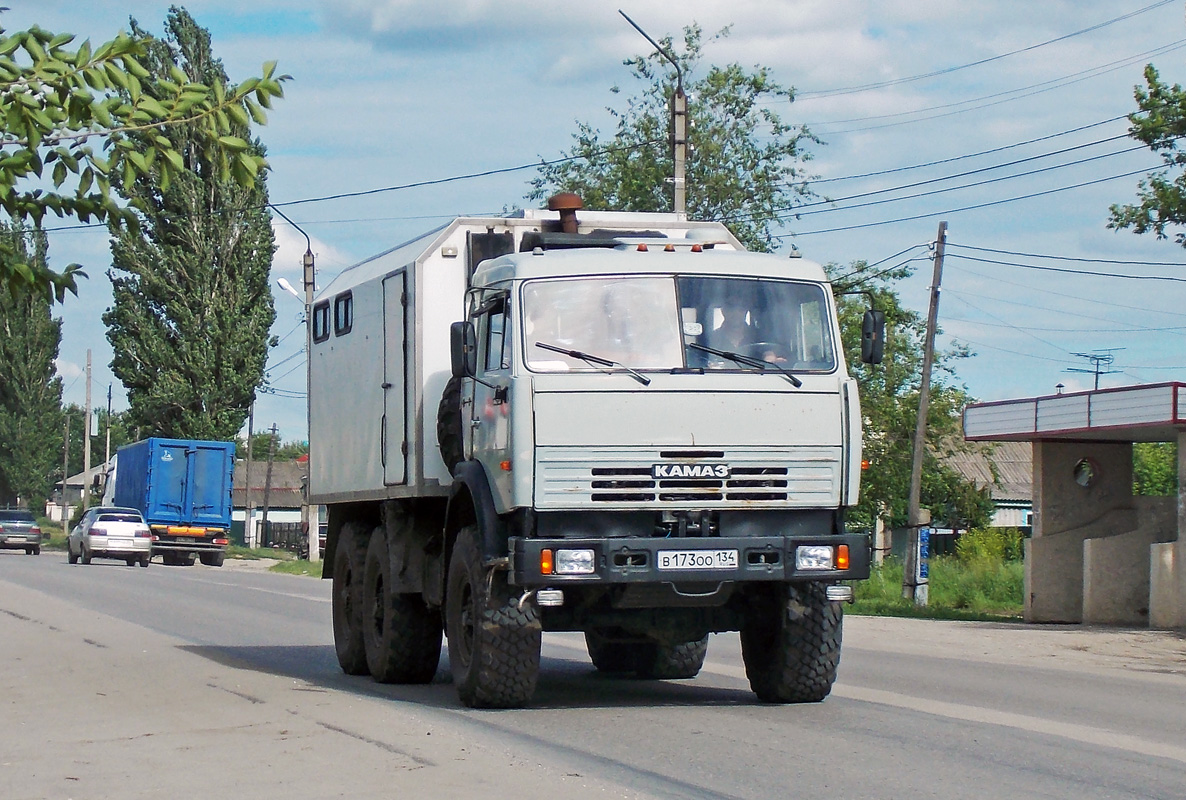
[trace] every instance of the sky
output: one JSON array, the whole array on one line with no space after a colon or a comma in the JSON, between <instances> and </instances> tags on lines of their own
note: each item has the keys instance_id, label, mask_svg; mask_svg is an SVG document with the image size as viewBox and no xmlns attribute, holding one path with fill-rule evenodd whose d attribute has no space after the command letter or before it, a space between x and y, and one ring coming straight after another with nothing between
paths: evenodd
<instances>
[{"instance_id":1,"label":"sky","mask_svg":"<svg viewBox=\"0 0 1186 800\"><path fill-rule=\"evenodd\" d=\"M985 401L1093 388L1091 354L1110 357L1100 387L1186 379L1186 250L1174 242L1106 228L1111 204L1135 202L1137 181L1161 161L1125 135L1145 64L1153 62L1167 82L1186 82L1186 17L1182 3L1151 0L839 0L548 2L536 0L257 0L251 3L205 0L184 5L211 36L233 82L258 74L267 59L292 78L259 135L268 147L270 199L309 234L322 287L341 269L459 216L524 206L534 168L348 199L299 201L528 165L565 155L579 120L610 133L608 106L618 106L637 84L621 61L652 48L616 11L619 7L656 39L695 21L709 34L731 25L730 34L707 44L703 63L769 67L775 80L796 91L794 102L770 101L784 121L807 126L823 143L808 146L813 190L828 199L783 222L780 242L819 262L847 265L861 259L881 270L908 261L916 273L895 286L904 304L925 314L932 275L931 249L941 220L948 224L940 306L940 349L963 344L975 354L956 363L954 380ZM93 350L93 405L101 405L112 383L115 411L126 407L99 316L111 303L108 241L102 227L51 232L51 267L80 262L90 276L59 310L65 322L58 366L68 403L84 404L86 352ZM284 441L305 439L302 304L274 284L279 344L269 356L269 386L256 402L255 428L276 425ZM135 18L148 30L161 34L169 2L9 1L0 22L9 32L36 25L102 43ZM273 275L299 286L304 236L277 218Z\"/></svg>"}]
</instances>

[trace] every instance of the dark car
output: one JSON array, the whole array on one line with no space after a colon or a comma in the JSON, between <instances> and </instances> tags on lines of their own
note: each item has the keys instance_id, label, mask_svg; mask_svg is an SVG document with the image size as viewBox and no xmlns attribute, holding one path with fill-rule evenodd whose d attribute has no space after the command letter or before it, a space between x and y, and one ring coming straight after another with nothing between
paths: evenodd
<instances>
[{"instance_id":1,"label":"dark car","mask_svg":"<svg viewBox=\"0 0 1186 800\"><path fill-rule=\"evenodd\" d=\"M0 509L0 549L24 549L27 555L40 555L42 537L42 532L31 512L25 509Z\"/></svg>"}]
</instances>

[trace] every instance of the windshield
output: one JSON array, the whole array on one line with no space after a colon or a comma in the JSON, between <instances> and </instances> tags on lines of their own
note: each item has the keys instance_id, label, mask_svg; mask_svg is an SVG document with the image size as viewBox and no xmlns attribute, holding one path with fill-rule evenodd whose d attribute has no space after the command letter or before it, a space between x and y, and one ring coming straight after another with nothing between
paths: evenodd
<instances>
[{"instance_id":1,"label":"windshield","mask_svg":"<svg viewBox=\"0 0 1186 800\"><path fill-rule=\"evenodd\" d=\"M837 366L825 292L819 284L731 277L669 276L633 276L531 281L523 286L523 313L527 368L537 372L606 370L577 357L537 347L536 342L588 354L638 370L704 369L710 371L752 371L759 368L744 359L756 360L798 372L829 372ZM743 355L741 362L722 354Z\"/></svg>"}]
</instances>

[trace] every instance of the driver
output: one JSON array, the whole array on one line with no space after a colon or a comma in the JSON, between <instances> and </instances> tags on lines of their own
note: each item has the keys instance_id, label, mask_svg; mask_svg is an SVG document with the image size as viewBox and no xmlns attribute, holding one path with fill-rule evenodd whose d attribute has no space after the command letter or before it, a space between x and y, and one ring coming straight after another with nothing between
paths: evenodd
<instances>
[{"instance_id":1,"label":"driver","mask_svg":"<svg viewBox=\"0 0 1186 800\"><path fill-rule=\"evenodd\" d=\"M769 347L754 349L753 345L762 343L755 326L752 324L753 316L748 306L737 301L728 301L720 307L722 319L719 325L709 334L710 347L727 352L737 352L759 358L769 363L783 363L787 361L785 355Z\"/></svg>"}]
</instances>

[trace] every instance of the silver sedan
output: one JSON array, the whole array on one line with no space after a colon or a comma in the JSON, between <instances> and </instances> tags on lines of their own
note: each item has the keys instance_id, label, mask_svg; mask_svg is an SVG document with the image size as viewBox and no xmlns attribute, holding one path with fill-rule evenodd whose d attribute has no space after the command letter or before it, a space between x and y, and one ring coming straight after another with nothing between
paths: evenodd
<instances>
[{"instance_id":1,"label":"silver sedan","mask_svg":"<svg viewBox=\"0 0 1186 800\"><path fill-rule=\"evenodd\" d=\"M115 507L96 507L86 510L78 525L70 533L67 542L69 564L76 564L81 558L82 564L90 564L93 557L104 557L125 560L129 567L138 563L143 567L148 567L151 557L151 532L138 509Z\"/></svg>"}]
</instances>

